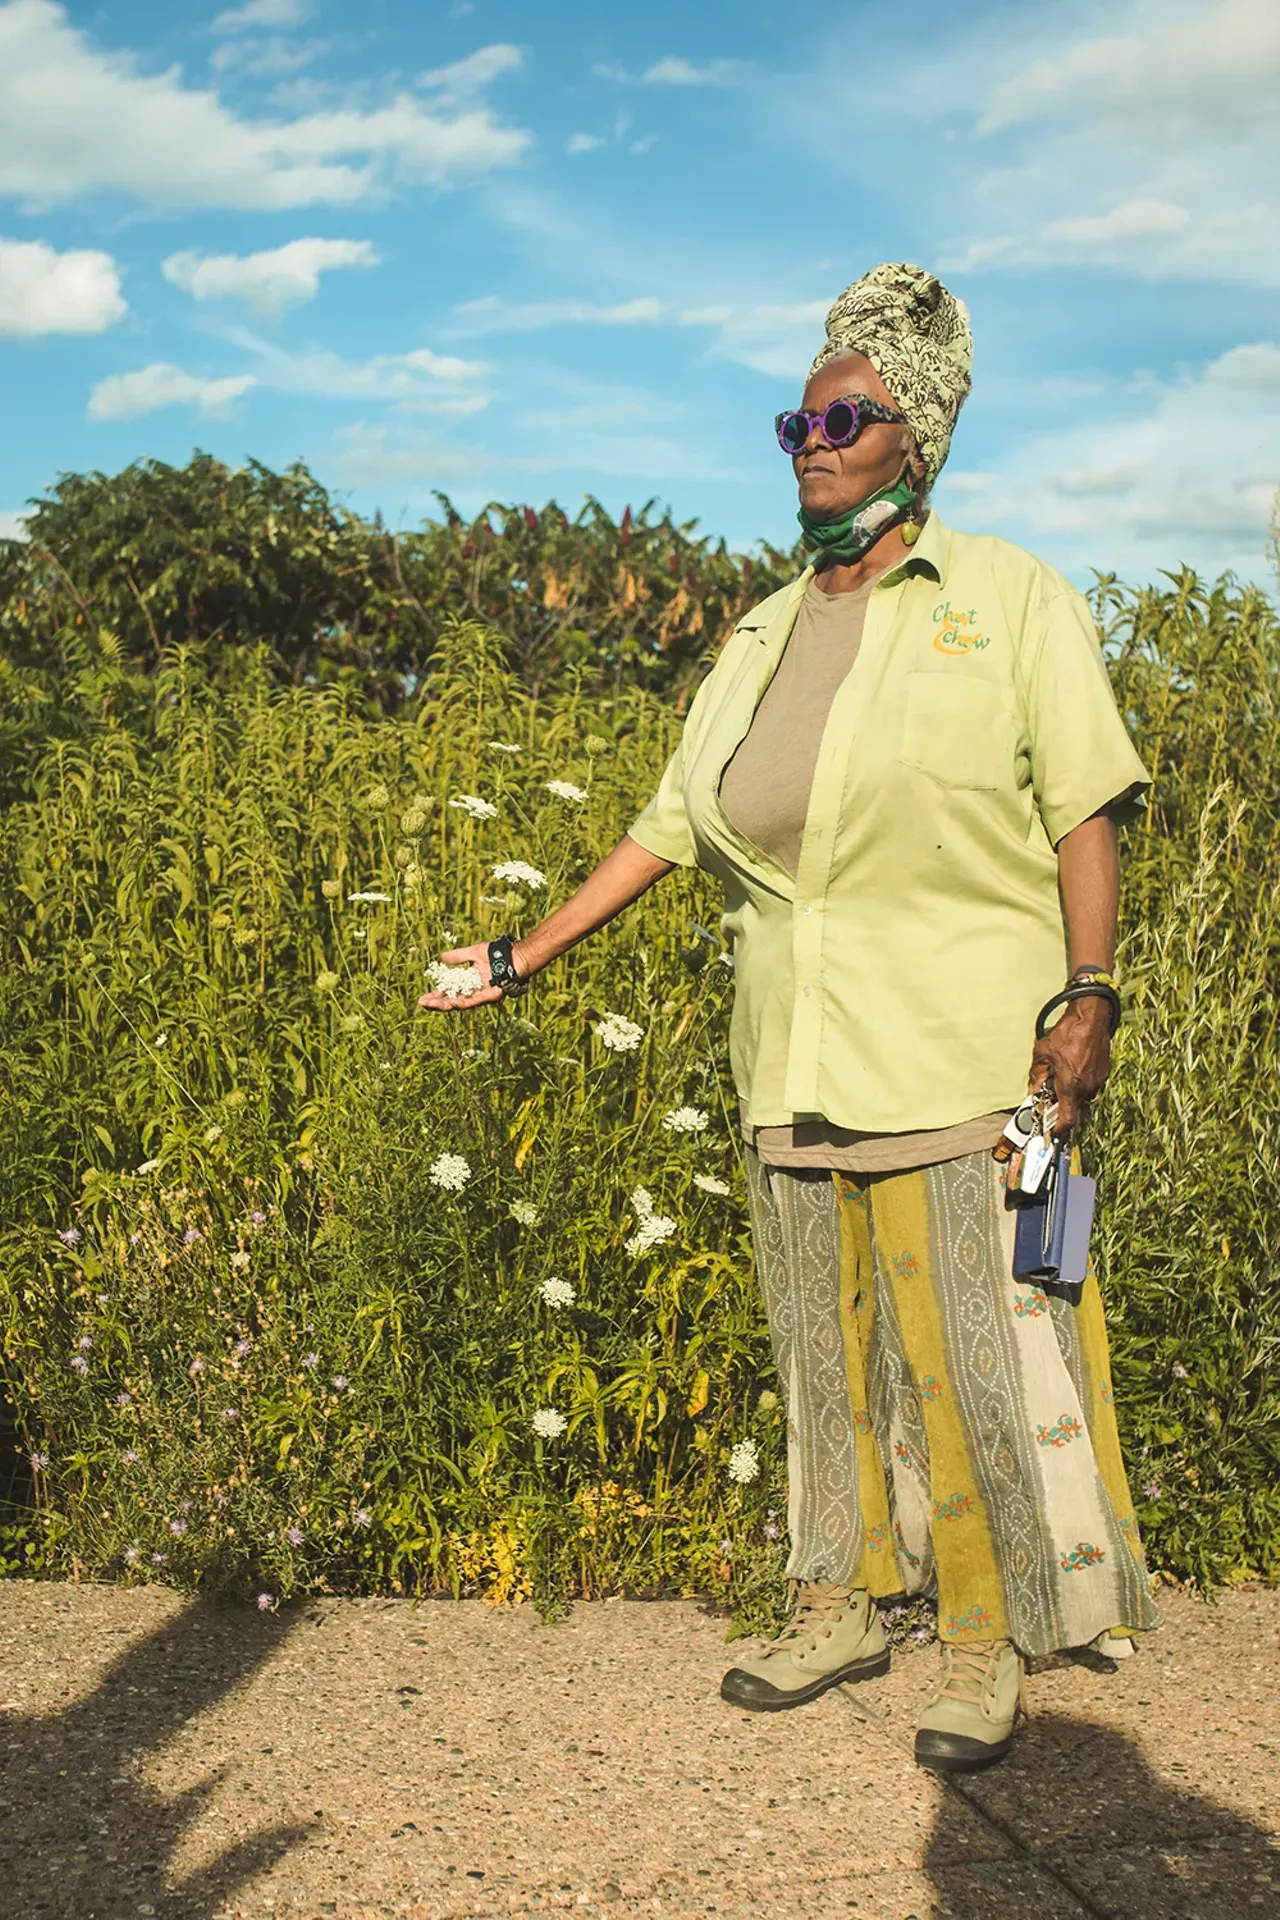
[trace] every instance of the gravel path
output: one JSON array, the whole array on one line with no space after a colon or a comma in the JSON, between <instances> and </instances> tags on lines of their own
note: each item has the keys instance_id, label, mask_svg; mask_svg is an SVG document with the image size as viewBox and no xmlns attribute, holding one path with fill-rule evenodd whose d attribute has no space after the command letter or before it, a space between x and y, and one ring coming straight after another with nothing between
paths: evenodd
<instances>
[{"instance_id":1,"label":"gravel path","mask_svg":"<svg viewBox=\"0 0 1280 1920\"><path fill-rule=\"evenodd\" d=\"M891 1675L785 1715L746 1716L718 1700L726 1624L689 1603L582 1604L560 1626L479 1604L325 1600L276 1618L219 1611L160 1590L11 1582L0 1588L6 1627L0 1682L0 1912L9 1920L258 1920L337 1915L339 1920L468 1920L553 1914L900 1920L948 1914L967 1920L1280 1920L1280 1593L1235 1590L1215 1606L1166 1594L1167 1630L1111 1675L1065 1664L1031 1680L1033 1714L1008 1765L955 1788L916 1769L909 1755L915 1716L936 1673L933 1648L897 1655Z\"/></svg>"}]
</instances>

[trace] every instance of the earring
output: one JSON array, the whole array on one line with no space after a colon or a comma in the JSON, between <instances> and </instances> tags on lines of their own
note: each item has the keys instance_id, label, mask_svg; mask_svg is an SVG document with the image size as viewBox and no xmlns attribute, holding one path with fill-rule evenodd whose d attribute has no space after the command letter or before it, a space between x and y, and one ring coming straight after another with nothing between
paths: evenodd
<instances>
[{"instance_id":1,"label":"earring","mask_svg":"<svg viewBox=\"0 0 1280 1920\"><path fill-rule=\"evenodd\" d=\"M910 521L903 524L900 530L903 543L909 547L914 545L920 536L922 529L918 523Z\"/></svg>"}]
</instances>

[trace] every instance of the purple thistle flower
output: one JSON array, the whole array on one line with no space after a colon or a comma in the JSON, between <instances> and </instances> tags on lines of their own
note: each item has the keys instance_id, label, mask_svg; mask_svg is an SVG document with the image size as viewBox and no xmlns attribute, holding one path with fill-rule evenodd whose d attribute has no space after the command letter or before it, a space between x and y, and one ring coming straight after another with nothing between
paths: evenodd
<instances>
[{"instance_id":1,"label":"purple thistle flower","mask_svg":"<svg viewBox=\"0 0 1280 1920\"><path fill-rule=\"evenodd\" d=\"M151 1554L150 1559L152 1565L157 1566L162 1566L167 1565L168 1561L167 1554L155 1552Z\"/></svg>"},{"instance_id":2,"label":"purple thistle flower","mask_svg":"<svg viewBox=\"0 0 1280 1920\"><path fill-rule=\"evenodd\" d=\"M771 1541L776 1540L779 1536L780 1530L776 1523L772 1522L767 1522L762 1530L765 1538Z\"/></svg>"},{"instance_id":3,"label":"purple thistle flower","mask_svg":"<svg viewBox=\"0 0 1280 1920\"><path fill-rule=\"evenodd\" d=\"M227 1426L234 1425L239 1417L237 1409L233 1407L225 1407L221 1412L219 1417L222 1424Z\"/></svg>"},{"instance_id":4,"label":"purple thistle flower","mask_svg":"<svg viewBox=\"0 0 1280 1920\"><path fill-rule=\"evenodd\" d=\"M252 1222L256 1225L261 1225L265 1224L267 1216L262 1210L254 1210L250 1216Z\"/></svg>"},{"instance_id":5,"label":"purple thistle flower","mask_svg":"<svg viewBox=\"0 0 1280 1920\"><path fill-rule=\"evenodd\" d=\"M92 1336L85 1334L80 1336L77 1342L77 1347L82 1351L87 1351L93 1348L94 1342Z\"/></svg>"},{"instance_id":6,"label":"purple thistle flower","mask_svg":"<svg viewBox=\"0 0 1280 1920\"><path fill-rule=\"evenodd\" d=\"M331 1385L340 1392L346 1389L349 1383L347 1376L343 1375L333 1376Z\"/></svg>"},{"instance_id":7,"label":"purple thistle flower","mask_svg":"<svg viewBox=\"0 0 1280 1920\"><path fill-rule=\"evenodd\" d=\"M183 1245L190 1246L202 1240L204 1236L198 1228L192 1226L187 1228L183 1236Z\"/></svg>"},{"instance_id":8,"label":"purple thistle flower","mask_svg":"<svg viewBox=\"0 0 1280 1920\"><path fill-rule=\"evenodd\" d=\"M136 1545L132 1545L126 1549L123 1556L126 1564L131 1565L137 1565L141 1558L141 1551Z\"/></svg>"},{"instance_id":9,"label":"purple thistle flower","mask_svg":"<svg viewBox=\"0 0 1280 1920\"><path fill-rule=\"evenodd\" d=\"M194 1377L203 1374L206 1369L206 1364L202 1357L198 1355L192 1359L188 1369L189 1375Z\"/></svg>"},{"instance_id":10,"label":"purple thistle flower","mask_svg":"<svg viewBox=\"0 0 1280 1920\"><path fill-rule=\"evenodd\" d=\"M286 1530L285 1537L289 1544L295 1547L300 1547L303 1543L305 1535L302 1529L295 1525Z\"/></svg>"},{"instance_id":11,"label":"purple thistle flower","mask_svg":"<svg viewBox=\"0 0 1280 1920\"><path fill-rule=\"evenodd\" d=\"M247 1339L241 1339L235 1343L232 1349L233 1359L240 1360L247 1357L252 1348L252 1342Z\"/></svg>"},{"instance_id":12,"label":"purple thistle flower","mask_svg":"<svg viewBox=\"0 0 1280 1920\"><path fill-rule=\"evenodd\" d=\"M76 1353L71 1358L69 1364L71 1368L83 1377L87 1375L90 1369L90 1364L87 1358L81 1353Z\"/></svg>"},{"instance_id":13,"label":"purple thistle flower","mask_svg":"<svg viewBox=\"0 0 1280 1920\"><path fill-rule=\"evenodd\" d=\"M309 1369L314 1369L318 1367L320 1358L319 1354L315 1352L310 1352L302 1357L301 1363L302 1367Z\"/></svg>"},{"instance_id":14,"label":"purple thistle flower","mask_svg":"<svg viewBox=\"0 0 1280 1920\"><path fill-rule=\"evenodd\" d=\"M49 1467L49 1456L47 1452L40 1450L33 1450L29 1457L32 1468L37 1471L43 1471Z\"/></svg>"},{"instance_id":15,"label":"purple thistle flower","mask_svg":"<svg viewBox=\"0 0 1280 1920\"><path fill-rule=\"evenodd\" d=\"M179 1538L186 1534L187 1528L187 1524L184 1520L178 1519L174 1519L169 1522L169 1530L173 1536Z\"/></svg>"},{"instance_id":16,"label":"purple thistle flower","mask_svg":"<svg viewBox=\"0 0 1280 1920\"><path fill-rule=\"evenodd\" d=\"M367 1528L371 1525L372 1517L371 1513L368 1509L360 1508L355 1511L353 1518L353 1524L362 1529Z\"/></svg>"},{"instance_id":17,"label":"purple thistle flower","mask_svg":"<svg viewBox=\"0 0 1280 1920\"><path fill-rule=\"evenodd\" d=\"M1152 1480L1145 1485L1143 1489L1144 1496L1150 1500L1155 1500L1161 1497L1163 1490L1161 1485L1158 1481Z\"/></svg>"},{"instance_id":18,"label":"purple thistle flower","mask_svg":"<svg viewBox=\"0 0 1280 1920\"><path fill-rule=\"evenodd\" d=\"M256 1601L257 1609L262 1612L270 1611L275 1603L275 1597L267 1591L258 1594Z\"/></svg>"},{"instance_id":19,"label":"purple thistle flower","mask_svg":"<svg viewBox=\"0 0 1280 1920\"><path fill-rule=\"evenodd\" d=\"M59 1231L58 1238L69 1247L77 1245L82 1237L79 1228L70 1227Z\"/></svg>"},{"instance_id":20,"label":"purple thistle flower","mask_svg":"<svg viewBox=\"0 0 1280 1920\"><path fill-rule=\"evenodd\" d=\"M132 1405L132 1396L126 1391L121 1391L115 1398L115 1404L119 1407L123 1408Z\"/></svg>"},{"instance_id":21,"label":"purple thistle flower","mask_svg":"<svg viewBox=\"0 0 1280 1920\"><path fill-rule=\"evenodd\" d=\"M121 1457L122 1463L126 1465L132 1465L137 1463L139 1457L137 1451L132 1448L127 1448L122 1452Z\"/></svg>"},{"instance_id":22,"label":"purple thistle flower","mask_svg":"<svg viewBox=\"0 0 1280 1920\"><path fill-rule=\"evenodd\" d=\"M193 1500L189 1497L184 1497L179 1504L179 1510L184 1513L190 1512L193 1507Z\"/></svg>"},{"instance_id":23,"label":"purple thistle flower","mask_svg":"<svg viewBox=\"0 0 1280 1920\"><path fill-rule=\"evenodd\" d=\"M96 1302L100 1308L105 1309L109 1303L109 1295L103 1291L95 1295Z\"/></svg>"},{"instance_id":24,"label":"purple thistle flower","mask_svg":"<svg viewBox=\"0 0 1280 1920\"><path fill-rule=\"evenodd\" d=\"M1186 1379L1188 1376L1188 1371L1186 1367L1179 1362L1174 1362L1171 1367L1171 1372L1174 1377L1178 1379Z\"/></svg>"}]
</instances>

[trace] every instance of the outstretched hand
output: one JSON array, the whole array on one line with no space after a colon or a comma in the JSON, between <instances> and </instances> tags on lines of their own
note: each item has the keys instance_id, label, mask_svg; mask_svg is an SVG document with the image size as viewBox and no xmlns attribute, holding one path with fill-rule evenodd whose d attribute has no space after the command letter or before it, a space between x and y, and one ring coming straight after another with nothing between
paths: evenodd
<instances>
[{"instance_id":1,"label":"outstretched hand","mask_svg":"<svg viewBox=\"0 0 1280 1920\"><path fill-rule=\"evenodd\" d=\"M500 1001L504 997L501 987L487 985L471 993L462 995L450 995L438 990L431 990L420 997L417 1004L420 1009L449 1013L463 1012ZM487 942L479 942L464 948L445 950L439 957L444 964L457 966L472 965L487 982L490 972Z\"/></svg>"},{"instance_id":2,"label":"outstretched hand","mask_svg":"<svg viewBox=\"0 0 1280 1920\"><path fill-rule=\"evenodd\" d=\"M1028 1084L1032 1093L1039 1091L1051 1076L1058 1110L1054 1129L1056 1136L1065 1137L1077 1126L1089 1101L1101 1091L1109 1074L1111 1054L1110 1004L1098 996L1071 1002L1059 1021L1035 1044Z\"/></svg>"}]
</instances>

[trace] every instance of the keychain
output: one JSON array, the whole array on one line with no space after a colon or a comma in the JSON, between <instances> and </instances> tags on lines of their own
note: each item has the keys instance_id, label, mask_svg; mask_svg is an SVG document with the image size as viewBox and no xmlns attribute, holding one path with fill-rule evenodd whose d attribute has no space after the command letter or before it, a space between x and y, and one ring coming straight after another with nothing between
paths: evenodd
<instances>
[{"instance_id":1,"label":"keychain","mask_svg":"<svg viewBox=\"0 0 1280 1920\"><path fill-rule=\"evenodd\" d=\"M1058 1111L1051 1080L1046 1080L1045 1084L1019 1107L1011 1117L993 1154L996 1159L1006 1161L1005 1186L1007 1192L1033 1195L1038 1192L1053 1158L1055 1147L1053 1131Z\"/></svg>"}]
</instances>

